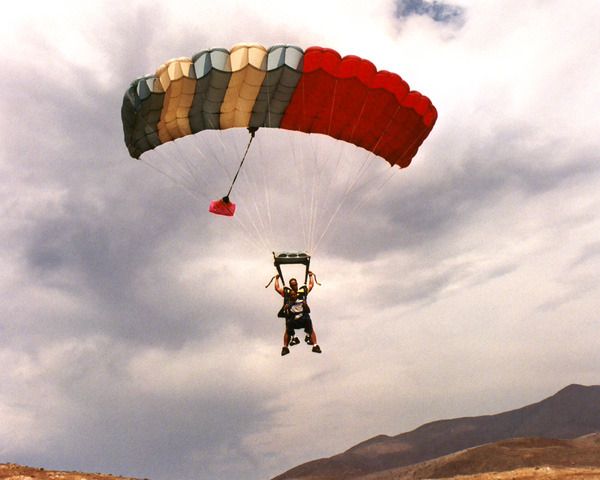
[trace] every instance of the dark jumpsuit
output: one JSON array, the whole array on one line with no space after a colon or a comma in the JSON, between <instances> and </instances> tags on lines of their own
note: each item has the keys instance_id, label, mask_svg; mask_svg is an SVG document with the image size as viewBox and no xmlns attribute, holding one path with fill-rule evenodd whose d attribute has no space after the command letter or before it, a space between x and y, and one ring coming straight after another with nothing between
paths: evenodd
<instances>
[{"instance_id":1,"label":"dark jumpsuit","mask_svg":"<svg viewBox=\"0 0 600 480\"><path fill-rule=\"evenodd\" d=\"M286 322L286 331L289 336L295 336L295 329L299 329L303 328L305 332L309 335L313 332L312 321L310 317L310 309L306 302L308 291L306 284L298 289L298 296L294 300L291 295L292 290L288 287L284 287L284 303L278 314L279 317L285 318Z\"/></svg>"}]
</instances>

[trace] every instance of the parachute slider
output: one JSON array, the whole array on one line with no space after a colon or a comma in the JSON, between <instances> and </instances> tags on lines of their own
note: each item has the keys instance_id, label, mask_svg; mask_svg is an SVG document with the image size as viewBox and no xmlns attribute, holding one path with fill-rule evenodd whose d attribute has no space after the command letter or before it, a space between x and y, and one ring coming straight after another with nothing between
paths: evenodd
<instances>
[{"instance_id":1,"label":"parachute slider","mask_svg":"<svg viewBox=\"0 0 600 480\"><path fill-rule=\"evenodd\" d=\"M235 212L236 208L236 204L231 202L228 196L226 196L218 200L211 201L209 208L209 212L218 215L229 216L233 216Z\"/></svg>"},{"instance_id":2,"label":"parachute slider","mask_svg":"<svg viewBox=\"0 0 600 480\"><path fill-rule=\"evenodd\" d=\"M305 266L305 276L304 283L306 284L307 281L311 258L309 254L305 252L273 252L274 260L274 265L284 284L286 284L282 274L281 265L299 264Z\"/></svg>"}]
</instances>

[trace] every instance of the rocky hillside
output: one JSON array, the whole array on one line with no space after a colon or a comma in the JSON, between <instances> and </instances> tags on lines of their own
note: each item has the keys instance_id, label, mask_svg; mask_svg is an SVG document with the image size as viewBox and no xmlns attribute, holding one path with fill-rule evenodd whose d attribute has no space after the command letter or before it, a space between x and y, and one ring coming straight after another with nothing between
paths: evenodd
<instances>
[{"instance_id":1,"label":"rocky hillside","mask_svg":"<svg viewBox=\"0 0 600 480\"><path fill-rule=\"evenodd\" d=\"M520 471L529 475L545 475L549 472L567 474L569 468L572 474L575 470L585 470L589 476L594 472L600 480L600 434L592 434L571 440L536 438L523 438L506 440L469 449L415 465L382 471L356 478L356 480L414 480L434 478L455 478L461 476Z\"/></svg>"}]
</instances>

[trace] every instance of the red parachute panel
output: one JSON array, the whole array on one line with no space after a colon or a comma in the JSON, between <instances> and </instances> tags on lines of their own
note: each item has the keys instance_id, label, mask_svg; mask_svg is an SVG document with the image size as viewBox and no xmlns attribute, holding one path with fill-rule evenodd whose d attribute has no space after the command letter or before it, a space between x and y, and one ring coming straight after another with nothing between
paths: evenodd
<instances>
[{"instance_id":1,"label":"red parachute panel","mask_svg":"<svg viewBox=\"0 0 600 480\"><path fill-rule=\"evenodd\" d=\"M280 127L310 133L322 133L360 146L384 158L390 163L404 167L408 165L435 122L437 113L429 100L417 92L409 92L409 87L398 75L384 71L378 72L371 62L355 56L341 57L335 50L317 47L311 47L305 51L303 74L282 119Z\"/></svg>"}]
</instances>

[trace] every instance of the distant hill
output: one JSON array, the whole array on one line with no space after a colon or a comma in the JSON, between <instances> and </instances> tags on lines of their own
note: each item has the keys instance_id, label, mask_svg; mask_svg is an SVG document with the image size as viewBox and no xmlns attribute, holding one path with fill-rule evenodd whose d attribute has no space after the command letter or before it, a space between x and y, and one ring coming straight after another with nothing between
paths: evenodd
<instances>
[{"instance_id":1,"label":"distant hill","mask_svg":"<svg viewBox=\"0 0 600 480\"><path fill-rule=\"evenodd\" d=\"M129 477L119 477L107 474L93 473L69 472L46 470L42 468L34 468L15 464L8 463L4 464L0 464L0 479L15 480L137 480Z\"/></svg>"},{"instance_id":2,"label":"distant hill","mask_svg":"<svg viewBox=\"0 0 600 480\"><path fill-rule=\"evenodd\" d=\"M274 478L273 480L295 479L318 480L362 477L374 473L423 462L473 447L509 439L532 437L551 439L572 439L600 431L600 386L570 385L549 398L528 406L499 414L438 421L426 424L412 431L395 436L380 435L361 443L338 455L309 462L294 468Z\"/></svg>"}]
</instances>

